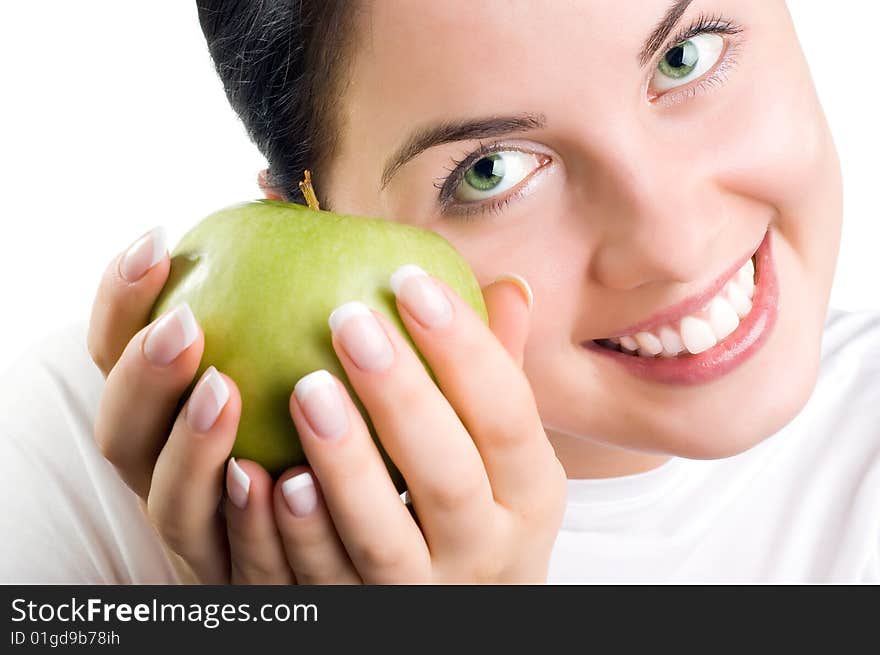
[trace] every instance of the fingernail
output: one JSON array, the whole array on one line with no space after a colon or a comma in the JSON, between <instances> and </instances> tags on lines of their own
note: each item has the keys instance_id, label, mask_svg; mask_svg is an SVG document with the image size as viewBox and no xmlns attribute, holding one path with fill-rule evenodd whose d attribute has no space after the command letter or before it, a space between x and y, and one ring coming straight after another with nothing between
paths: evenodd
<instances>
[{"instance_id":1,"label":"fingernail","mask_svg":"<svg viewBox=\"0 0 880 655\"><path fill-rule=\"evenodd\" d=\"M527 281L521 276L515 273L506 272L500 275L493 280L493 283L502 280L508 280L517 284L525 296L529 310L531 310L533 303L533 293Z\"/></svg>"},{"instance_id":2,"label":"fingernail","mask_svg":"<svg viewBox=\"0 0 880 655\"><path fill-rule=\"evenodd\" d=\"M159 366L167 366L184 350L194 342L198 334L198 326L195 318L188 304L184 302L160 318L149 331L144 340L143 349L145 357L153 364Z\"/></svg>"},{"instance_id":3,"label":"fingernail","mask_svg":"<svg viewBox=\"0 0 880 655\"><path fill-rule=\"evenodd\" d=\"M226 484L227 488L227 495L234 505L240 509L244 509L247 503L250 485L250 478L238 464L233 456L229 461L227 472Z\"/></svg>"},{"instance_id":4,"label":"fingernail","mask_svg":"<svg viewBox=\"0 0 880 655\"><path fill-rule=\"evenodd\" d=\"M131 245L120 260L119 273L127 282L135 282L145 275L147 271L157 264L167 252L167 236L163 227L156 227Z\"/></svg>"},{"instance_id":5,"label":"fingernail","mask_svg":"<svg viewBox=\"0 0 880 655\"><path fill-rule=\"evenodd\" d=\"M391 276L390 285L395 294L405 306L424 327L431 328L442 328L452 322L452 306L443 292L433 281L424 270L415 265L404 265L397 269Z\"/></svg>"},{"instance_id":6,"label":"fingernail","mask_svg":"<svg viewBox=\"0 0 880 655\"><path fill-rule=\"evenodd\" d=\"M301 406L310 426L318 436L327 439L339 438L348 428L348 421L344 404L332 375L324 369L319 369L301 378L294 387L294 393Z\"/></svg>"},{"instance_id":7,"label":"fingernail","mask_svg":"<svg viewBox=\"0 0 880 655\"><path fill-rule=\"evenodd\" d=\"M313 511L317 504L317 494L312 476L309 472L303 472L286 480L281 487L282 494L292 514L297 517L304 517Z\"/></svg>"},{"instance_id":8,"label":"fingernail","mask_svg":"<svg viewBox=\"0 0 880 655\"><path fill-rule=\"evenodd\" d=\"M213 426L229 398L229 390L225 381L214 367L210 366L205 372L193 391L187 404L186 419L191 429L197 432L206 432Z\"/></svg>"},{"instance_id":9,"label":"fingernail","mask_svg":"<svg viewBox=\"0 0 880 655\"><path fill-rule=\"evenodd\" d=\"M385 332L367 305L359 301L352 301L343 304L333 310L329 317L330 328L339 338L346 352L360 369L373 372L384 370L390 366L394 357L392 346Z\"/></svg>"}]
</instances>

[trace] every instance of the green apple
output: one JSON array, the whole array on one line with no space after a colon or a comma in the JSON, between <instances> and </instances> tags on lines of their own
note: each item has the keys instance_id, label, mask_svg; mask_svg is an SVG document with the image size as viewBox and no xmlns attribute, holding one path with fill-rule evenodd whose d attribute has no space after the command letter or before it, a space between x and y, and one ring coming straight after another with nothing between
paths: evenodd
<instances>
[{"instance_id":1,"label":"green apple","mask_svg":"<svg viewBox=\"0 0 880 655\"><path fill-rule=\"evenodd\" d=\"M198 375L211 365L230 376L238 385L242 398L242 414L232 455L257 461L273 474L306 461L289 410L289 397L297 380L310 372L323 368L339 378L345 385L376 440L376 434L369 417L347 377L332 346L328 318L333 309L346 301L359 300L387 316L415 351L431 378L437 382L427 363L413 343L398 314L389 278L400 265L415 264L450 285L487 324L488 318L479 284L464 258L438 233L387 220L336 214L282 201L260 200L236 205L212 214L185 235L172 254L170 277L153 310L152 319L184 301L188 302L205 334L205 348ZM402 489L402 478L381 450L397 486Z\"/></svg>"}]
</instances>

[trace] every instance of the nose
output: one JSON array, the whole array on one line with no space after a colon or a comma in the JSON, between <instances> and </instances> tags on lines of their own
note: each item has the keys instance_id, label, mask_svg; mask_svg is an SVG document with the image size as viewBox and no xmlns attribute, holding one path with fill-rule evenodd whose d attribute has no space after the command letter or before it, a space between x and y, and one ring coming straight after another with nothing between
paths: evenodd
<instances>
[{"instance_id":1,"label":"nose","mask_svg":"<svg viewBox=\"0 0 880 655\"><path fill-rule=\"evenodd\" d=\"M647 143L643 138L637 141L631 136L616 140L616 146L600 165L599 199L595 199L601 233L591 264L593 278L603 286L619 290L629 290L653 283L687 283L703 280L717 268L716 257L721 256L721 239L726 218L723 214L718 189L713 190L710 162L689 156L684 146L670 148L668 143ZM688 144L693 155L695 144Z\"/></svg>"}]
</instances>

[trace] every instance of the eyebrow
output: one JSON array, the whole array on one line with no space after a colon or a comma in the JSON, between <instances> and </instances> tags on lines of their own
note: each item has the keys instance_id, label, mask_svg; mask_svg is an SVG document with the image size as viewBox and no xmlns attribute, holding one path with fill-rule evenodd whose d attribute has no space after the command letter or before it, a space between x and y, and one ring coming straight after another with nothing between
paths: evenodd
<instances>
[{"instance_id":1,"label":"eyebrow","mask_svg":"<svg viewBox=\"0 0 880 655\"><path fill-rule=\"evenodd\" d=\"M640 67L644 67L661 46L689 6L693 0L675 0L675 1L646 40L639 55L639 59Z\"/></svg>"},{"instance_id":2,"label":"eyebrow","mask_svg":"<svg viewBox=\"0 0 880 655\"><path fill-rule=\"evenodd\" d=\"M380 188L384 188L399 168L423 151L441 144L465 140L494 137L541 128L546 124L546 117L542 114L524 113L519 115L501 116L445 121L417 129L388 160L384 168Z\"/></svg>"}]
</instances>

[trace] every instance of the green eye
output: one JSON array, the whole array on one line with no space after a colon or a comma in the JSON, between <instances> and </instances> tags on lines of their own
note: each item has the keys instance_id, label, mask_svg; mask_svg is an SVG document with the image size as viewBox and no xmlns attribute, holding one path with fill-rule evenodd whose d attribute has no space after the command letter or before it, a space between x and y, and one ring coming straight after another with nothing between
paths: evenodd
<instances>
[{"instance_id":1,"label":"green eye","mask_svg":"<svg viewBox=\"0 0 880 655\"><path fill-rule=\"evenodd\" d=\"M464 176L464 181L478 191L487 191L492 189L499 185L504 178L505 170L505 162L499 153L494 153L481 159L469 169Z\"/></svg>"},{"instance_id":2,"label":"green eye","mask_svg":"<svg viewBox=\"0 0 880 655\"><path fill-rule=\"evenodd\" d=\"M680 43L666 52L658 64L652 82L653 88L658 91L665 91L685 84L700 77L714 66L720 57L724 44L724 39L717 33L705 32Z\"/></svg>"},{"instance_id":3,"label":"green eye","mask_svg":"<svg viewBox=\"0 0 880 655\"><path fill-rule=\"evenodd\" d=\"M542 165L539 155L516 150L504 150L485 155L467 169L453 194L455 199L464 202L481 200L498 195L502 192L514 187Z\"/></svg>"},{"instance_id":4,"label":"green eye","mask_svg":"<svg viewBox=\"0 0 880 655\"><path fill-rule=\"evenodd\" d=\"M660 62L658 66L659 71L668 77L676 79L684 77L692 72L696 67L699 61L699 51L693 41L689 40L677 45L673 49L669 50Z\"/></svg>"}]
</instances>

